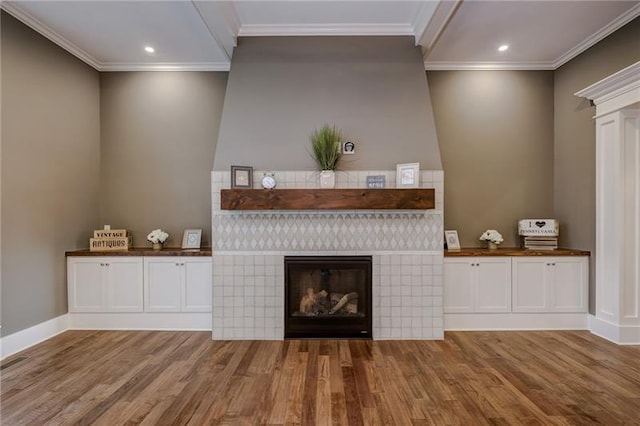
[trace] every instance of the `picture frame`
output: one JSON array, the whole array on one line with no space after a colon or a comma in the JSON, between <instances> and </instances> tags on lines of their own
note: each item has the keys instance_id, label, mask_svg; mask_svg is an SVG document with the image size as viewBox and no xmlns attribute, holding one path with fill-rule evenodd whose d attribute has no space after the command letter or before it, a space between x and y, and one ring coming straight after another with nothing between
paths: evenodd
<instances>
[{"instance_id":1,"label":"picture frame","mask_svg":"<svg viewBox=\"0 0 640 426\"><path fill-rule=\"evenodd\" d=\"M355 153L355 145L354 143L350 141L347 141L343 143L342 148L342 153L346 155L356 154Z\"/></svg>"},{"instance_id":2,"label":"picture frame","mask_svg":"<svg viewBox=\"0 0 640 426\"><path fill-rule=\"evenodd\" d=\"M249 166L241 166L231 165L231 189L251 189L253 186L253 167Z\"/></svg>"},{"instance_id":3,"label":"picture frame","mask_svg":"<svg viewBox=\"0 0 640 426\"><path fill-rule=\"evenodd\" d=\"M182 249L200 249L201 241L202 229L185 229L183 233Z\"/></svg>"},{"instance_id":4,"label":"picture frame","mask_svg":"<svg viewBox=\"0 0 640 426\"><path fill-rule=\"evenodd\" d=\"M457 230L446 230L444 231L445 241L446 241L448 250L452 251L459 250L461 249L458 235Z\"/></svg>"},{"instance_id":5,"label":"picture frame","mask_svg":"<svg viewBox=\"0 0 640 426\"><path fill-rule=\"evenodd\" d=\"M397 170L396 177L396 188L417 188L419 185L419 163L403 163L401 164L397 164L396 169Z\"/></svg>"}]
</instances>

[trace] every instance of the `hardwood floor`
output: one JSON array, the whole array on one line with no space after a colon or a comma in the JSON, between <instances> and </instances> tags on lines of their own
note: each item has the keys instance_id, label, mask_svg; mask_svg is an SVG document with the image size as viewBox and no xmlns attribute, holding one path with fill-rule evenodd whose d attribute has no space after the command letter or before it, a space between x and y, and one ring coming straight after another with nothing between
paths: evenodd
<instances>
[{"instance_id":1,"label":"hardwood floor","mask_svg":"<svg viewBox=\"0 0 640 426\"><path fill-rule=\"evenodd\" d=\"M161 332L69 331L6 360L1 375L1 425L76 424L196 424L256 425L261 424L343 425L500 424L640 424L640 347L620 347L585 332L448 332L444 341L254 341L212 342L209 332ZM27 358L8 365L19 356Z\"/></svg>"}]
</instances>

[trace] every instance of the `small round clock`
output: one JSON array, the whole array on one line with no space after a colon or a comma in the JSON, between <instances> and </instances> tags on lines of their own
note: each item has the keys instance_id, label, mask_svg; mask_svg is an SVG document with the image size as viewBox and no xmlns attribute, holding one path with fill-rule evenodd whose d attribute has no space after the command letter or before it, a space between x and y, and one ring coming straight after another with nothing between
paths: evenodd
<instances>
[{"instance_id":1,"label":"small round clock","mask_svg":"<svg viewBox=\"0 0 640 426\"><path fill-rule=\"evenodd\" d=\"M262 187L266 189L272 189L276 187L276 180L274 174L275 173L264 173L261 183L262 183Z\"/></svg>"}]
</instances>

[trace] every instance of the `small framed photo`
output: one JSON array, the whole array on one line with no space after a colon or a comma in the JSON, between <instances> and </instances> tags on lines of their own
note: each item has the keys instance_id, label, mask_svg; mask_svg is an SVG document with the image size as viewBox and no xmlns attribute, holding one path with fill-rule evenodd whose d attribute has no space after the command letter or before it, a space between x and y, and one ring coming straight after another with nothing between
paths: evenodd
<instances>
[{"instance_id":1,"label":"small framed photo","mask_svg":"<svg viewBox=\"0 0 640 426\"><path fill-rule=\"evenodd\" d=\"M245 189L249 189L253 187L253 168L249 166L237 166L231 165L231 188Z\"/></svg>"},{"instance_id":2,"label":"small framed photo","mask_svg":"<svg viewBox=\"0 0 640 426\"><path fill-rule=\"evenodd\" d=\"M459 240L457 230L445 230L444 232L445 238L447 245L448 250L459 250L461 249Z\"/></svg>"},{"instance_id":3,"label":"small framed photo","mask_svg":"<svg viewBox=\"0 0 640 426\"><path fill-rule=\"evenodd\" d=\"M419 163L405 163L403 164L397 164L396 187L399 188L405 187L408 188L417 188L419 185Z\"/></svg>"},{"instance_id":4,"label":"small framed photo","mask_svg":"<svg viewBox=\"0 0 640 426\"><path fill-rule=\"evenodd\" d=\"M182 247L184 249L200 249L202 229L186 229L183 234Z\"/></svg>"},{"instance_id":5,"label":"small framed photo","mask_svg":"<svg viewBox=\"0 0 640 426\"><path fill-rule=\"evenodd\" d=\"M343 146L342 153L346 155L353 154L355 154L355 145L353 142L349 141L345 142L344 141Z\"/></svg>"}]
</instances>

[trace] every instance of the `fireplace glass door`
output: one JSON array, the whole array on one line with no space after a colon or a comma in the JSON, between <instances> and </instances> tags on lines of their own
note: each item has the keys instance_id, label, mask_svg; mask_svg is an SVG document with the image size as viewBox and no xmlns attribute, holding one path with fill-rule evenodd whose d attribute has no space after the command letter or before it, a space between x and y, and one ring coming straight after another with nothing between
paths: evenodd
<instances>
[{"instance_id":1,"label":"fireplace glass door","mask_svg":"<svg viewBox=\"0 0 640 426\"><path fill-rule=\"evenodd\" d=\"M371 291L372 269L370 256L285 256L285 338L371 338Z\"/></svg>"}]
</instances>

